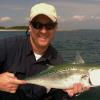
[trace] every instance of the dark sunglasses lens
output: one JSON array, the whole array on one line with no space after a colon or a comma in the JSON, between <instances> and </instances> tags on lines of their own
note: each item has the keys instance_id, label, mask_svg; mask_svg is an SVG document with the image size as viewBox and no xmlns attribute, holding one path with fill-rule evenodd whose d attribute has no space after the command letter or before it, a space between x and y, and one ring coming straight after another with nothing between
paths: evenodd
<instances>
[{"instance_id":1,"label":"dark sunglasses lens","mask_svg":"<svg viewBox=\"0 0 100 100\"><path fill-rule=\"evenodd\" d=\"M37 29L42 29L44 27L49 30L50 30L55 28L57 24L55 23L49 23L43 24L39 22L32 22L32 26Z\"/></svg>"},{"instance_id":2,"label":"dark sunglasses lens","mask_svg":"<svg viewBox=\"0 0 100 100\"><path fill-rule=\"evenodd\" d=\"M48 30L54 29L56 27L56 23L48 23L45 25Z\"/></svg>"},{"instance_id":3,"label":"dark sunglasses lens","mask_svg":"<svg viewBox=\"0 0 100 100\"><path fill-rule=\"evenodd\" d=\"M42 28L42 24L38 22L32 22L32 26L37 29L41 29Z\"/></svg>"}]
</instances>

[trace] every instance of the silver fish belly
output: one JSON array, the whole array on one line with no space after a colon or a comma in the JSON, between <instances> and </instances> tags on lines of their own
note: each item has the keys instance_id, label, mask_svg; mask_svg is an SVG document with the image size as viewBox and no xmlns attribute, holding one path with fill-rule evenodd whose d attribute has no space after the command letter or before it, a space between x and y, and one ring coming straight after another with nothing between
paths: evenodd
<instances>
[{"instance_id":1,"label":"silver fish belly","mask_svg":"<svg viewBox=\"0 0 100 100\"><path fill-rule=\"evenodd\" d=\"M36 75L28 78L26 78L26 80L28 83L35 84L46 87L48 89L53 88L64 89L68 89L73 87L73 84L77 83L81 83L85 85L83 86L91 86L93 85L89 82L90 74L89 76L90 72L91 69L91 71L97 69L95 70L99 70L100 68L100 66L93 65L79 64L65 64L63 65L53 66L44 71L43 71Z\"/></svg>"}]
</instances>

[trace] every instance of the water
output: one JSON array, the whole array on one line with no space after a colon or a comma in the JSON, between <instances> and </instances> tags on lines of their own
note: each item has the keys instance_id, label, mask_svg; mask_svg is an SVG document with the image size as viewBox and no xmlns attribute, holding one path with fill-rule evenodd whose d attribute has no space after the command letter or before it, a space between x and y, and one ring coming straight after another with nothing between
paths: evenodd
<instances>
[{"instance_id":1,"label":"water","mask_svg":"<svg viewBox=\"0 0 100 100\"><path fill-rule=\"evenodd\" d=\"M67 32L58 32L56 35L56 37L54 43L55 46L58 50L63 55L64 59L64 61L70 63L68 62L72 62L76 55L77 51L80 52L81 55L84 59L86 63L93 63L100 64L100 31L71 31Z\"/></svg>"},{"instance_id":2,"label":"water","mask_svg":"<svg viewBox=\"0 0 100 100\"><path fill-rule=\"evenodd\" d=\"M79 52L80 53L82 58L84 59L85 63L98 64L100 64L100 30L91 30L85 31L86 30L82 31L67 31L57 32L55 38L53 42L52 42L55 47L59 52L63 56L65 64L66 63L71 63L73 62L77 52ZM81 94L81 95L74 98L74 100L99 100L100 96L100 87L95 87L97 88L92 88L91 90ZM0 31L0 38L1 38L17 35L22 35L26 33L23 31L13 31L15 32L10 31L8 32Z\"/></svg>"}]
</instances>

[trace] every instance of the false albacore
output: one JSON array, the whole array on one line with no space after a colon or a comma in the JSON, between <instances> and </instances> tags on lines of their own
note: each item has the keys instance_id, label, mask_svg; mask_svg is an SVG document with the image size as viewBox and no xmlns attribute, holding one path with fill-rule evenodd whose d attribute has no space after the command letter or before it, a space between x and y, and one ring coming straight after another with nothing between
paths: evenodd
<instances>
[{"instance_id":1,"label":"false albacore","mask_svg":"<svg viewBox=\"0 0 100 100\"><path fill-rule=\"evenodd\" d=\"M82 57L81 57L79 52L77 52L77 54L73 63L71 64L66 64L54 66L49 66L49 68L45 70L34 76L28 78L25 80L29 83L38 85L43 86L47 88L47 92L48 91L52 88L64 89L68 89L73 87L73 84L80 83L81 83L85 86L95 87L96 86L100 86L100 65L86 64L85 63Z\"/></svg>"},{"instance_id":2,"label":"false albacore","mask_svg":"<svg viewBox=\"0 0 100 100\"><path fill-rule=\"evenodd\" d=\"M83 86L90 86L92 87L100 85L100 81L98 82L96 82L95 77L98 77L98 73L100 76L100 67L99 65L95 66L97 65L83 64L63 64L65 65L51 66L47 69L48 70L43 71L36 75L28 78L26 79L28 83L35 84L46 87L48 91L52 88L64 89L68 89L73 87L73 84L77 83L81 83L85 85ZM97 79L98 81L98 78Z\"/></svg>"}]
</instances>

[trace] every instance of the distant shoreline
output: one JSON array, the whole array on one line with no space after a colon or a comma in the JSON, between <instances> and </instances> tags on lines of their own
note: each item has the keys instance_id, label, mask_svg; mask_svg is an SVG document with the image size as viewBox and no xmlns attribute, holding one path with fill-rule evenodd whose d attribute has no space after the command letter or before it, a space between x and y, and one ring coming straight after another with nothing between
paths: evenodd
<instances>
[{"instance_id":1,"label":"distant shoreline","mask_svg":"<svg viewBox=\"0 0 100 100\"><path fill-rule=\"evenodd\" d=\"M77 31L75 32L80 31L100 31L100 29L77 29L75 30L57 30L58 32L63 31ZM0 31L26 31L28 29L0 29Z\"/></svg>"},{"instance_id":2,"label":"distant shoreline","mask_svg":"<svg viewBox=\"0 0 100 100\"><path fill-rule=\"evenodd\" d=\"M24 29L8 29L10 30L6 29L0 29L0 31L27 31Z\"/></svg>"}]
</instances>

